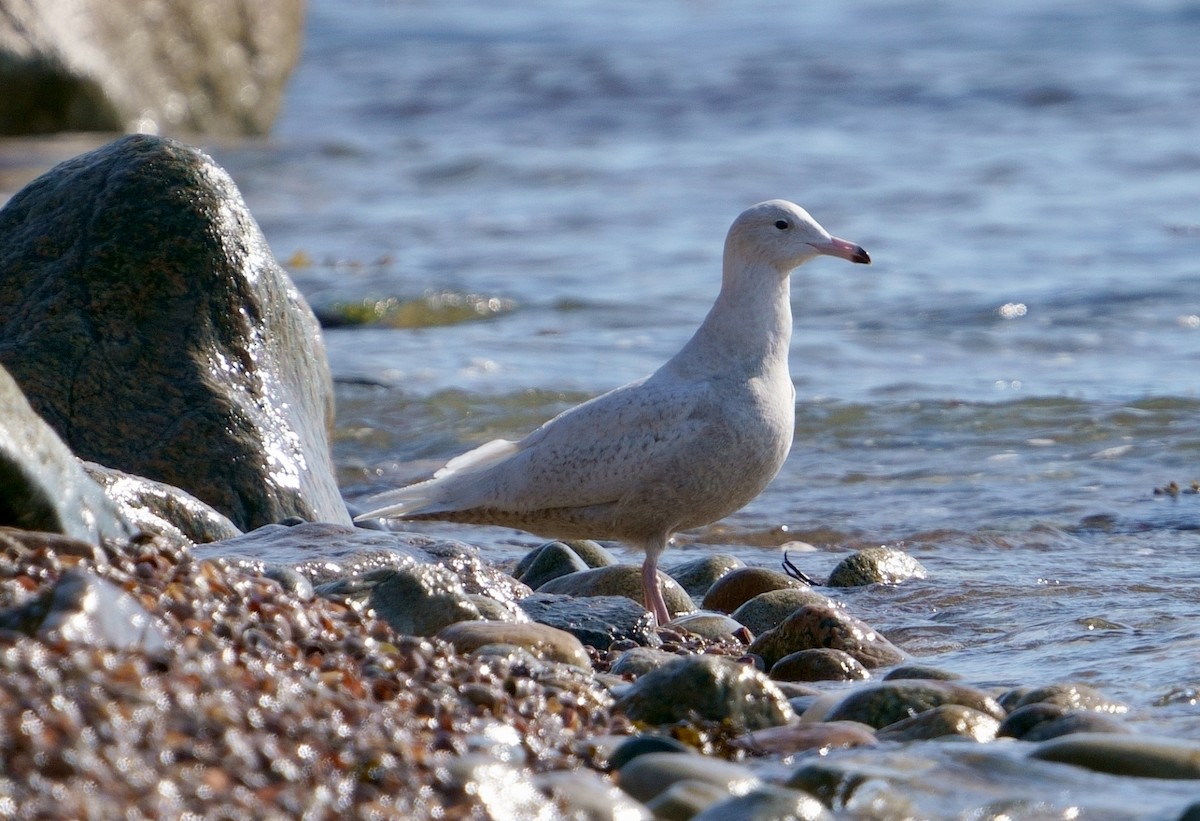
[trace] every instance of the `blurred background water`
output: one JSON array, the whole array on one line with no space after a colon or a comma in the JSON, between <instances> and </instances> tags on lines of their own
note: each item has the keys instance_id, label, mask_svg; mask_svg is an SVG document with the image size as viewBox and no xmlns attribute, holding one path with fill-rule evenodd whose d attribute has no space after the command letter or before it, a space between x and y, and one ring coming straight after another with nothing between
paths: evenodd
<instances>
[{"instance_id":1,"label":"blurred background water","mask_svg":"<svg viewBox=\"0 0 1200 821\"><path fill-rule=\"evenodd\" d=\"M877 543L903 546L928 567L929 580L841 595L853 610L924 660L989 684L1081 679L1133 704L1133 721L1179 736L1200 732L1197 611L1200 606L1200 495L1187 491L1200 474L1200 292L1200 3L1179 0L971 3L949 1L725 4L701 0L536 2L312 0L305 53L270 139L203 145L234 176L278 256L322 314L389 297L408 312L375 324L329 328L326 339L340 394L336 456L348 499L423 476L451 456L498 435L515 439L570 404L652 371L687 340L716 295L724 230L743 207L774 196L797 200L833 233L865 245L875 261L871 268L818 259L793 275L797 443L781 475L757 501L723 523L683 537L666 562L714 547L775 567L783 553L818 577L852 549ZM497 561L518 555L539 540L513 530L421 525L480 545ZM1154 494L1172 480L1185 492Z\"/></svg>"}]
</instances>

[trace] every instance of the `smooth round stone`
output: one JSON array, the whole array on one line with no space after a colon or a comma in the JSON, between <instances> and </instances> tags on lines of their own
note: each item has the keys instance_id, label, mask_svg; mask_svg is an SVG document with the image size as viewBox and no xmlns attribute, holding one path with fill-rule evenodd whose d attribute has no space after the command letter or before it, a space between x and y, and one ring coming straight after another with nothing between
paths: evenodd
<instances>
[{"instance_id":1,"label":"smooth round stone","mask_svg":"<svg viewBox=\"0 0 1200 821\"><path fill-rule=\"evenodd\" d=\"M1040 743L1030 754L1031 758L1068 764L1091 770L1115 775L1156 779L1200 779L1200 742L1172 738L1104 733L1081 733L1061 737Z\"/></svg>"},{"instance_id":2,"label":"smooth round stone","mask_svg":"<svg viewBox=\"0 0 1200 821\"><path fill-rule=\"evenodd\" d=\"M590 569L555 578L539 587L538 593L561 594L583 598L595 596L624 596L639 604L643 604L643 590L640 567L622 564ZM659 580L668 610L674 616L695 611L695 606L684 589L663 573L659 573Z\"/></svg>"},{"instance_id":3,"label":"smooth round stone","mask_svg":"<svg viewBox=\"0 0 1200 821\"><path fill-rule=\"evenodd\" d=\"M803 585L798 587L786 587L760 593L742 604L731 614L733 618L750 629L753 634L757 636L777 627L784 619L803 606L810 605L836 606L832 600L813 589Z\"/></svg>"},{"instance_id":4,"label":"smooth round stone","mask_svg":"<svg viewBox=\"0 0 1200 821\"><path fill-rule=\"evenodd\" d=\"M818 800L807 793L777 785L763 784L743 795L729 797L712 805L694 817L691 821L832 821L833 817Z\"/></svg>"},{"instance_id":5,"label":"smooth round stone","mask_svg":"<svg viewBox=\"0 0 1200 821\"><path fill-rule=\"evenodd\" d=\"M586 539L579 540L568 540L564 542L568 547L580 557L589 568L596 568L616 565L620 563L613 553L594 540Z\"/></svg>"},{"instance_id":6,"label":"smooth round stone","mask_svg":"<svg viewBox=\"0 0 1200 821\"><path fill-rule=\"evenodd\" d=\"M1023 739L1032 730L1041 724L1054 721L1061 718L1067 714L1068 710L1062 706L1045 703L1033 703L1012 710L1003 720L998 730L997 736Z\"/></svg>"},{"instance_id":7,"label":"smooth round stone","mask_svg":"<svg viewBox=\"0 0 1200 821\"><path fill-rule=\"evenodd\" d=\"M618 771L617 783L628 795L646 804L677 782L688 780L697 781L718 787L727 795L734 792L745 793L762 782L748 767L721 759L689 753L660 752L640 755L630 761Z\"/></svg>"},{"instance_id":8,"label":"smooth round stone","mask_svg":"<svg viewBox=\"0 0 1200 821\"><path fill-rule=\"evenodd\" d=\"M808 588L805 584L779 571L758 567L743 567L731 571L720 578L711 586L702 601L702 608L731 614L747 601L764 592L785 588Z\"/></svg>"},{"instance_id":9,"label":"smooth round stone","mask_svg":"<svg viewBox=\"0 0 1200 821\"><path fill-rule=\"evenodd\" d=\"M436 634L438 638L454 646L457 652L465 654L487 644L509 644L525 648L540 658L563 663L590 670L591 664L589 657L581 642L569 633L543 624L478 621L469 621L450 625Z\"/></svg>"},{"instance_id":10,"label":"smooth round stone","mask_svg":"<svg viewBox=\"0 0 1200 821\"><path fill-rule=\"evenodd\" d=\"M729 793L724 787L696 780L685 779L674 783L664 791L645 803L646 808L651 811L656 821L689 821L709 806L729 797Z\"/></svg>"},{"instance_id":11,"label":"smooth round stone","mask_svg":"<svg viewBox=\"0 0 1200 821\"><path fill-rule=\"evenodd\" d=\"M835 607L812 605L806 605L790 615L776 628L761 635L752 643L747 652L761 656L769 669L785 656L803 650L825 647L844 651L869 669L895 664L904 660L904 654L884 637L864 622Z\"/></svg>"},{"instance_id":12,"label":"smooth round stone","mask_svg":"<svg viewBox=\"0 0 1200 821\"><path fill-rule=\"evenodd\" d=\"M1041 722L1032 727L1020 738L1025 742L1039 742L1066 735L1078 733L1128 733L1133 732L1127 725L1109 715L1087 711L1071 711L1059 717Z\"/></svg>"},{"instance_id":13,"label":"smooth round stone","mask_svg":"<svg viewBox=\"0 0 1200 821\"><path fill-rule=\"evenodd\" d=\"M510 608L503 603L483 594L472 594L468 593L466 597L469 602L474 605L479 612L482 619L492 621L525 622L530 621L529 617L520 608Z\"/></svg>"},{"instance_id":14,"label":"smooth round stone","mask_svg":"<svg viewBox=\"0 0 1200 821\"><path fill-rule=\"evenodd\" d=\"M625 651L610 665L610 672L615 675L629 677L636 679L679 658L676 654L648 647L636 647Z\"/></svg>"},{"instance_id":15,"label":"smooth round stone","mask_svg":"<svg viewBox=\"0 0 1200 821\"><path fill-rule=\"evenodd\" d=\"M795 723L778 727L766 728L742 735L734 741L734 746L755 754L786 756L813 750L825 751L833 749L871 746L877 743L873 729L858 722L837 721L811 724Z\"/></svg>"},{"instance_id":16,"label":"smooth round stone","mask_svg":"<svg viewBox=\"0 0 1200 821\"><path fill-rule=\"evenodd\" d=\"M1027 692L1016 702L1014 709L1036 703L1054 704L1070 710L1089 710L1112 714L1122 714L1128 711L1127 706L1111 699L1094 688L1082 683L1066 682L1035 688Z\"/></svg>"},{"instance_id":17,"label":"smooth round stone","mask_svg":"<svg viewBox=\"0 0 1200 821\"><path fill-rule=\"evenodd\" d=\"M959 674L924 665L906 664L893 668L884 676L882 680L913 679L927 679L948 681L962 679Z\"/></svg>"},{"instance_id":18,"label":"smooth round stone","mask_svg":"<svg viewBox=\"0 0 1200 821\"><path fill-rule=\"evenodd\" d=\"M912 741L951 737L987 742L995 740L1000 723L994 716L957 704L945 704L888 725L878 730L876 736L879 741Z\"/></svg>"},{"instance_id":19,"label":"smooth round stone","mask_svg":"<svg viewBox=\"0 0 1200 821\"><path fill-rule=\"evenodd\" d=\"M807 681L839 681L864 680L870 677L869 671L852 656L843 651L830 648L815 648L792 653L783 657L770 668L769 675L773 680L794 682Z\"/></svg>"},{"instance_id":20,"label":"smooth round stone","mask_svg":"<svg viewBox=\"0 0 1200 821\"><path fill-rule=\"evenodd\" d=\"M691 748L674 738L667 736L647 734L643 734L629 738L617 746L610 755L608 761L609 768L613 770L619 770L635 758L639 756L654 753L692 753Z\"/></svg>"},{"instance_id":21,"label":"smooth round stone","mask_svg":"<svg viewBox=\"0 0 1200 821\"><path fill-rule=\"evenodd\" d=\"M715 582L733 570L745 567L745 563L739 558L730 554L720 553L712 553L673 565L665 571L674 579L694 598L703 598Z\"/></svg>"},{"instance_id":22,"label":"smooth round stone","mask_svg":"<svg viewBox=\"0 0 1200 821\"><path fill-rule=\"evenodd\" d=\"M542 773L533 777L534 785L549 796L564 818L580 818L589 821L655 821L650 811L643 805L635 801L619 788L592 772L581 770L565 770Z\"/></svg>"},{"instance_id":23,"label":"smooth round stone","mask_svg":"<svg viewBox=\"0 0 1200 821\"><path fill-rule=\"evenodd\" d=\"M419 564L411 560L407 565L394 570L381 571L377 582L370 589L368 602L380 618L386 621L399 633L417 636L432 636L445 627L459 622L483 619L482 615L467 595L458 577L447 568L434 564Z\"/></svg>"},{"instance_id":24,"label":"smooth round stone","mask_svg":"<svg viewBox=\"0 0 1200 821\"><path fill-rule=\"evenodd\" d=\"M803 720L807 722L817 720L842 720L857 721L876 728L882 728L909 717L945 704L957 704L974 709L999 721L1004 718L1004 712L992 697L980 690L956 683L928 680L905 680L901 681L886 681L861 687L847 694L822 716L823 705L819 703L805 713Z\"/></svg>"},{"instance_id":25,"label":"smooth round stone","mask_svg":"<svg viewBox=\"0 0 1200 821\"><path fill-rule=\"evenodd\" d=\"M926 570L918 561L902 550L882 546L863 549L844 559L835 567L826 583L829 587L854 587L875 584L894 584L913 578L924 579L927 575Z\"/></svg>"},{"instance_id":26,"label":"smooth round stone","mask_svg":"<svg viewBox=\"0 0 1200 821\"><path fill-rule=\"evenodd\" d=\"M795 714L778 688L763 674L753 667L716 656L702 655L683 657L643 675L613 706L632 720L651 725L669 724L694 718L727 722L731 727L748 730L785 724L794 719Z\"/></svg>"},{"instance_id":27,"label":"smooth round stone","mask_svg":"<svg viewBox=\"0 0 1200 821\"><path fill-rule=\"evenodd\" d=\"M669 622L667 626L675 630L690 633L712 641L734 644L750 642L751 636L743 625L724 613L705 611L681 615ZM745 637L745 642L739 638L738 633Z\"/></svg>"},{"instance_id":28,"label":"smooth round stone","mask_svg":"<svg viewBox=\"0 0 1200 821\"><path fill-rule=\"evenodd\" d=\"M588 565L566 544L559 542L551 542L536 549L529 554L533 558L515 578L535 590L543 584L555 578L589 569Z\"/></svg>"}]
</instances>

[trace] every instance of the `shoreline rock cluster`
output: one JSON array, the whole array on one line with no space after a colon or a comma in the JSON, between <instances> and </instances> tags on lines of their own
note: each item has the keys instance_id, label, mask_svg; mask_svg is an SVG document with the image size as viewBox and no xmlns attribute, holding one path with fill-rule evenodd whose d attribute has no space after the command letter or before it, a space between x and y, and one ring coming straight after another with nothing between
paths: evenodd
<instances>
[{"instance_id":1,"label":"shoreline rock cluster","mask_svg":"<svg viewBox=\"0 0 1200 821\"><path fill-rule=\"evenodd\" d=\"M1132 733L1125 706L1078 682L993 690L922 665L828 594L842 586L905 583L926 571L903 552L881 547L850 555L821 589L719 553L677 560L662 579L674 621L656 629L640 604L640 573L592 542L548 543L508 568L487 563L471 545L423 535L353 527L336 487L327 448L333 400L319 327L270 252L227 176L201 154L169 140L131 136L51 170L0 210L0 746L0 816L311 818L718 819L937 817L937 797L957 788L964 798L949 816L996 806L996 772L1043 780L1012 781L1012 794L1049 812L1067 784L1083 804L1110 779L1152 779L1163 817L1200 818L1186 790L1200 779L1200 742Z\"/></svg>"}]
</instances>

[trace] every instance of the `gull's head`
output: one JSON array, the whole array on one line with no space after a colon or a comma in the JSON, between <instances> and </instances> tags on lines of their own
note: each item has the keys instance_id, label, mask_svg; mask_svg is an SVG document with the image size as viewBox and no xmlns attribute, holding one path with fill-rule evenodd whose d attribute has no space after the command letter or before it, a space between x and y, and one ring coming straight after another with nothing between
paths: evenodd
<instances>
[{"instance_id":1,"label":"gull's head","mask_svg":"<svg viewBox=\"0 0 1200 821\"><path fill-rule=\"evenodd\" d=\"M731 226L726 241L726 254L735 256L743 262L755 262L767 265L785 274L817 255L835 256L857 263L870 264L870 257L861 246L832 236L802 208L786 200L770 200L753 206L742 213Z\"/></svg>"}]
</instances>

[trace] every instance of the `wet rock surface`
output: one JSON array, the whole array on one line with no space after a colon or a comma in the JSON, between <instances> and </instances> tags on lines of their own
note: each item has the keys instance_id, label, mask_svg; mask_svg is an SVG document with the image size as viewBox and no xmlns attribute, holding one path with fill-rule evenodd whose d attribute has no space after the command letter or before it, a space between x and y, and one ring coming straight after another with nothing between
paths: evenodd
<instances>
[{"instance_id":1,"label":"wet rock surface","mask_svg":"<svg viewBox=\"0 0 1200 821\"><path fill-rule=\"evenodd\" d=\"M219 511L243 530L294 516L350 524L332 470L327 434L333 418L332 383L317 322L301 295L277 263L230 177L202 153L175 141L135 134L58 165L19 191L0 211L0 358L36 411L78 457L181 488Z\"/></svg>"},{"instance_id":2,"label":"wet rock surface","mask_svg":"<svg viewBox=\"0 0 1200 821\"><path fill-rule=\"evenodd\" d=\"M869 670L901 662L905 658L902 652L883 636L859 619L835 607L816 605L806 605L792 613L777 627L759 636L747 651L762 657L768 669L788 655L808 649L829 648L845 652Z\"/></svg>"},{"instance_id":3,"label":"wet rock surface","mask_svg":"<svg viewBox=\"0 0 1200 821\"><path fill-rule=\"evenodd\" d=\"M596 568L557 577L541 585L537 592L569 595L575 597L622 596L637 603L642 604L643 591L639 567L632 565L614 565ZM673 579L660 572L659 579L668 610L673 616L694 611L695 607L687 593Z\"/></svg>"},{"instance_id":4,"label":"wet rock surface","mask_svg":"<svg viewBox=\"0 0 1200 821\"><path fill-rule=\"evenodd\" d=\"M894 548L884 547L872 547L863 549L844 559L835 567L825 584L830 587L854 587L872 584L895 584L910 579L925 579L928 573L923 566L906 552Z\"/></svg>"}]
</instances>

